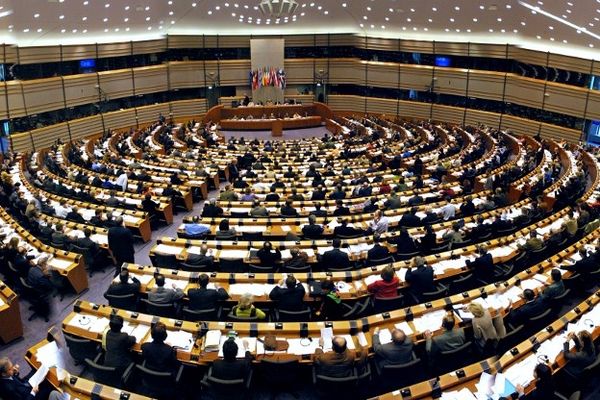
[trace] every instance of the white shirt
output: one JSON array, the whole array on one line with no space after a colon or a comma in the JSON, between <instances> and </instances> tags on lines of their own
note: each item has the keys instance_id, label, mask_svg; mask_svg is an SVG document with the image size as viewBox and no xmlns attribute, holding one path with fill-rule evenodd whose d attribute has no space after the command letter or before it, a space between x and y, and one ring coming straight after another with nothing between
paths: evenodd
<instances>
[{"instance_id":1,"label":"white shirt","mask_svg":"<svg viewBox=\"0 0 600 400\"><path fill-rule=\"evenodd\" d=\"M454 218L456 212L456 208L453 204L449 203L448 203L444 206L443 206L441 210L443 215L443 219L445 220L449 220L450 218Z\"/></svg>"},{"instance_id":2,"label":"white shirt","mask_svg":"<svg viewBox=\"0 0 600 400\"><path fill-rule=\"evenodd\" d=\"M388 231L389 220L386 216L382 216L379 220L380 221L374 221L376 220L371 221L369 225L373 233L377 233L380 234L384 233Z\"/></svg>"},{"instance_id":3,"label":"white shirt","mask_svg":"<svg viewBox=\"0 0 600 400\"><path fill-rule=\"evenodd\" d=\"M116 185L121 187L123 191L126 191L127 188L128 178L126 173L121 173L123 174L119 175L116 181Z\"/></svg>"},{"instance_id":4,"label":"white shirt","mask_svg":"<svg viewBox=\"0 0 600 400\"><path fill-rule=\"evenodd\" d=\"M68 208L64 207L59 204L55 208L55 215L58 217L62 218L66 218L67 214L71 211Z\"/></svg>"}]
</instances>

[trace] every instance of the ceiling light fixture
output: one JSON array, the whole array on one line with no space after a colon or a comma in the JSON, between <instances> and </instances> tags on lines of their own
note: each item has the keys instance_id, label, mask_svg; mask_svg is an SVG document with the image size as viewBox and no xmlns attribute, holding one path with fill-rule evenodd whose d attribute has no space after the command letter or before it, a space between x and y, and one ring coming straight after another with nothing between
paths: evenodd
<instances>
[{"instance_id":1,"label":"ceiling light fixture","mask_svg":"<svg viewBox=\"0 0 600 400\"><path fill-rule=\"evenodd\" d=\"M259 7L262 12L265 16L275 17L277 18L283 16L289 15L293 15L298 7L298 3L294 0L261 0Z\"/></svg>"}]
</instances>

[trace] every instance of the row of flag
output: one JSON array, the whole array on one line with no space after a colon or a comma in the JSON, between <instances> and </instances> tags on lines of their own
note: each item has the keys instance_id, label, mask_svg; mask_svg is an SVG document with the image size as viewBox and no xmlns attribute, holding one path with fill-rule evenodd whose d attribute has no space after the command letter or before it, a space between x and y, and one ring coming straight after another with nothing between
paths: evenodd
<instances>
[{"instance_id":1,"label":"row of flag","mask_svg":"<svg viewBox=\"0 0 600 400\"><path fill-rule=\"evenodd\" d=\"M262 67L264 68L257 69L250 72L250 83L252 90L256 90L262 87L276 87L281 89L285 89L286 85L286 78L284 70L280 68L270 67Z\"/></svg>"}]
</instances>

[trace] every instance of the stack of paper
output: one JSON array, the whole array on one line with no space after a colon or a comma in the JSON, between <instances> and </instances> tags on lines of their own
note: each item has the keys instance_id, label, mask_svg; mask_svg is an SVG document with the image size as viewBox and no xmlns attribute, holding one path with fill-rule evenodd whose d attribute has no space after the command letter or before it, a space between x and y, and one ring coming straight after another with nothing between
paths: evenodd
<instances>
[{"instance_id":1,"label":"stack of paper","mask_svg":"<svg viewBox=\"0 0 600 400\"><path fill-rule=\"evenodd\" d=\"M186 288L189 282L187 280L175 279L165 278L165 288L171 288L174 286L178 289L183 290Z\"/></svg>"},{"instance_id":2,"label":"stack of paper","mask_svg":"<svg viewBox=\"0 0 600 400\"><path fill-rule=\"evenodd\" d=\"M300 355L310 355L314 354L316 350L319 346L318 340L307 338L300 338L296 339L287 339L289 347L287 351L289 354Z\"/></svg>"},{"instance_id":3,"label":"stack of paper","mask_svg":"<svg viewBox=\"0 0 600 400\"><path fill-rule=\"evenodd\" d=\"M414 333L412 329L406 321L402 321L402 322L395 324L395 328L401 330L408 336L413 335Z\"/></svg>"},{"instance_id":4,"label":"stack of paper","mask_svg":"<svg viewBox=\"0 0 600 400\"><path fill-rule=\"evenodd\" d=\"M323 340L323 351L331 350L332 348L333 330L330 326L325 328L321 328L321 337Z\"/></svg>"},{"instance_id":5,"label":"stack of paper","mask_svg":"<svg viewBox=\"0 0 600 400\"><path fill-rule=\"evenodd\" d=\"M164 341L167 343L174 347L175 347L184 351L191 351L194 343L194 339L192 333L178 330L176 331L167 331L167 339Z\"/></svg>"},{"instance_id":6,"label":"stack of paper","mask_svg":"<svg viewBox=\"0 0 600 400\"><path fill-rule=\"evenodd\" d=\"M205 334L204 347L204 351L209 352L214 352L219 350L221 338L222 335L220 330L210 330Z\"/></svg>"},{"instance_id":7,"label":"stack of paper","mask_svg":"<svg viewBox=\"0 0 600 400\"><path fill-rule=\"evenodd\" d=\"M436 310L438 311L428 312L419 317L414 319L413 323L417 332L421 333L427 330L431 331L435 331L441 327L442 320L446 313L446 310Z\"/></svg>"}]
</instances>

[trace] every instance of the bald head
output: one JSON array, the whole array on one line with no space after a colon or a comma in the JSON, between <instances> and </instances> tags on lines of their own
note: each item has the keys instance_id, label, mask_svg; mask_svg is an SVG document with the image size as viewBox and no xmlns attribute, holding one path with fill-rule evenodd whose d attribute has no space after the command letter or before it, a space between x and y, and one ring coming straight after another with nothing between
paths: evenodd
<instances>
[{"instance_id":1,"label":"bald head","mask_svg":"<svg viewBox=\"0 0 600 400\"><path fill-rule=\"evenodd\" d=\"M346 339L343 337L339 336L335 336L332 340L332 348L334 352L339 353L344 353L347 347Z\"/></svg>"},{"instance_id":2,"label":"bald head","mask_svg":"<svg viewBox=\"0 0 600 400\"><path fill-rule=\"evenodd\" d=\"M403 344L406 339L406 335L403 330L399 329L394 329L391 334L393 343L399 345Z\"/></svg>"}]
</instances>

